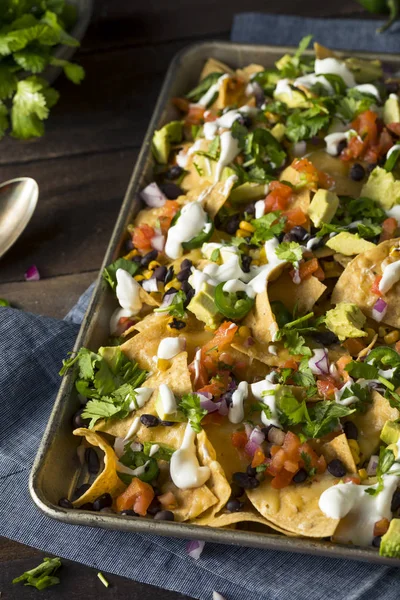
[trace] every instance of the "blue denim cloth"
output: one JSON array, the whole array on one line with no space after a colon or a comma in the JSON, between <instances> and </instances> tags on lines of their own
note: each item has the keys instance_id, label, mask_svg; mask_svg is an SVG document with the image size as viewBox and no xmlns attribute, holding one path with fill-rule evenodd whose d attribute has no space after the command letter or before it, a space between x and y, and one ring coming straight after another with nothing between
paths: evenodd
<instances>
[{"instance_id":1,"label":"blue denim cloth","mask_svg":"<svg viewBox=\"0 0 400 600\"><path fill-rule=\"evenodd\" d=\"M60 381L58 373L62 359L72 347L92 291L90 287L64 321L42 317L7 308L0 309L0 535L7 537L57 555L77 561L99 569L180 592L196 598L211 600L214 589L230 600L342 600L397 599L400 582L399 569L334 559L210 544L206 544L200 559L196 561L186 555L186 541L153 536L109 531L64 524L48 519L33 504L28 493L28 475L51 410ZM233 40L283 44L293 44L310 31L309 19L246 15L239 15L234 22ZM376 38L363 36L363 31L371 25L358 22L351 26L351 35L343 39L339 26L332 27L328 21L315 20L312 28L322 42L333 47L366 48L380 50L388 37L380 38L379 47L375 47ZM389 40L386 49L394 50ZM337 44L331 37L337 35Z\"/></svg>"}]
</instances>

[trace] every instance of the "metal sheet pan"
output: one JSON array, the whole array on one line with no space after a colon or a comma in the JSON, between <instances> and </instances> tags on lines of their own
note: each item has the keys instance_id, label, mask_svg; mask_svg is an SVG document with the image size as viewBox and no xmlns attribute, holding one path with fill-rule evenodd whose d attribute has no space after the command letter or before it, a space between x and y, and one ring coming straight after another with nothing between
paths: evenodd
<instances>
[{"instance_id":1,"label":"metal sheet pan","mask_svg":"<svg viewBox=\"0 0 400 600\"><path fill-rule=\"evenodd\" d=\"M71 418L80 405L70 374L63 380L46 430L32 469L29 484L31 496L36 504L47 516L67 523L101 527L107 529L146 533L254 547L344 558L400 566L400 560L380 557L374 548L359 548L334 544L330 542L303 538L286 537L273 531L269 532L261 531L255 525L242 526L237 530L220 529L181 523L173 523L74 510L68 511L56 506L60 497L70 497L73 491L81 481L82 474L76 452L79 441L71 432ZM291 48L233 44L226 42L206 42L190 46L175 57L168 71L127 190L125 198L104 259L103 267L117 258L120 254L126 227L139 209L138 192L152 177L151 139L153 131L177 116L169 101L171 97L183 94L197 82L202 66L207 58L214 57L237 69L255 61L269 68L284 52L292 52ZM99 276L95 290L75 345L76 350L83 345L95 350L107 340L109 333L109 319L116 306L116 301ZM368 58L381 58L398 70L400 66L400 57L389 55L379 57L369 54L359 54Z\"/></svg>"}]
</instances>

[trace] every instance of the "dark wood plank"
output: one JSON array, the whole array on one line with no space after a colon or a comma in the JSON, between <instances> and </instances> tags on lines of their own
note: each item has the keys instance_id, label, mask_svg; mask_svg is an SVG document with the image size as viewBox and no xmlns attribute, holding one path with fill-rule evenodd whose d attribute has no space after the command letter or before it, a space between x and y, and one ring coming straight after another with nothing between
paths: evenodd
<instances>
[{"instance_id":1,"label":"dark wood plank","mask_svg":"<svg viewBox=\"0 0 400 600\"><path fill-rule=\"evenodd\" d=\"M109 584L108 589L103 585L97 576L98 570L87 567L74 562L63 559L59 575L61 581L59 585L40 591L40 600L66 599L71 600L86 600L90 599L103 600L153 600L160 597L164 600L189 600L189 597L152 586L141 584L132 580L103 572ZM3 600L37 600L39 592L35 588L25 587L21 584L12 585L12 580L27 570L33 568L39 564L47 554L4 539L0 539L0 589Z\"/></svg>"}]
</instances>

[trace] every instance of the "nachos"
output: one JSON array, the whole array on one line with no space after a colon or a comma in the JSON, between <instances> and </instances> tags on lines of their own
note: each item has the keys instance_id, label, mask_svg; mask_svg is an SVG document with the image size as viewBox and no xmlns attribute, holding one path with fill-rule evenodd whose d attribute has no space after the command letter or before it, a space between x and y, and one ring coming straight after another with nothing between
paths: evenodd
<instances>
[{"instance_id":1,"label":"nachos","mask_svg":"<svg viewBox=\"0 0 400 600\"><path fill-rule=\"evenodd\" d=\"M184 96L172 99L177 118L153 133L154 179L140 192L144 207L127 229L126 254L104 269L104 279L115 299L108 343L96 351L83 348L64 362L62 374L72 369L83 406L74 417L74 434L83 440L78 452L88 474L71 499L61 499L63 508L113 512L125 517L176 521L216 527L248 527L251 522L284 534L378 547L382 555L399 556L400 464L400 173L400 117L399 80L387 77L379 61L340 57L316 43L314 56L304 53L311 39L307 36L293 55L286 54L270 70L256 64L235 70L211 57L205 64L198 85Z\"/></svg>"}]
</instances>

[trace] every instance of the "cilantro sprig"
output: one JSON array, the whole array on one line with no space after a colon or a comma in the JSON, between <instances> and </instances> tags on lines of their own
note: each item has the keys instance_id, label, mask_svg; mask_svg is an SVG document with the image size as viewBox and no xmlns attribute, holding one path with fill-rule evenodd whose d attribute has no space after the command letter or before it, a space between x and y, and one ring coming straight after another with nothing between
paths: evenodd
<instances>
[{"instance_id":1,"label":"cilantro sprig","mask_svg":"<svg viewBox=\"0 0 400 600\"><path fill-rule=\"evenodd\" d=\"M167 313L175 317L182 319L185 315L185 309L186 295L183 290L179 290L175 295L172 302L167 306L154 309L154 312L159 313Z\"/></svg>"},{"instance_id":2,"label":"cilantro sprig","mask_svg":"<svg viewBox=\"0 0 400 600\"><path fill-rule=\"evenodd\" d=\"M251 223L255 229L251 239L251 244L262 245L265 241L269 240L283 232L285 226L286 218L281 216L281 211L274 211L276 212L271 212L258 219L252 219Z\"/></svg>"},{"instance_id":3,"label":"cilantro sprig","mask_svg":"<svg viewBox=\"0 0 400 600\"><path fill-rule=\"evenodd\" d=\"M279 244L275 251L276 255L279 259L284 260L293 264L293 265L297 265L303 256L303 251L301 246L296 242L283 242Z\"/></svg>"},{"instance_id":4,"label":"cilantro sprig","mask_svg":"<svg viewBox=\"0 0 400 600\"><path fill-rule=\"evenodd\" d=\"M14 579L12 583L14 584L23 582L25 586L32 586L39 590L43 590L44 589L60 583L60 579L55 574L62 565L61 563L61 559L57 557L51 558L46 557L41 564L34 568L25 572L20 576Z\"/></svg>"},{"instance_id":5,"label":"cilantro sprig","mask_svg":"<svg viewBox=\"0 0 400 600\"><path fill-rule=\"evenodd\" d=\"M400 396L396 391L400 386L400 357L398 353L390 347L385 346L381 346L372 350L364 362L351 361L345 368L348 373L355 379L361 379L374 380L380 382L385 390L384 397L387 398L392 407L400 409ZM395 369L389 380L381 374L386 369Z\"/></svg>"},{"instance_id":6,"label":"cilantro sprig","mask_svg":"<svg viewBox=\"0 0 400 600\"><path fill-rule=\"evenodd\" d=\"M117 270L121 268L126 271L133 276L137 273L139 267L138 263L133 262L124 258L120 258L115 261L106 267L103 271L102 277L110 286L112 290L115 290L117 284L116 275Z\"/></svg>"},{"instance_id":7,"label":"cilantro sprig","mask_svg":"<svg viewBox=\"0 0 400 600\"><path fill-rule=\"evenodd\" d=\"M395 462L395 457L393 451L389 449L382 446L380 449L378 466L377 469L377 473L378 483L376 487L371 487L366 489L365 492L372 496L376 496L383 490L384 486L383 475L387 473Z\"/></svg>"},{"instance_id":8,"label":"cilantro sprig","mask_svg":"<svg viewBox=\"0 0 400 600\"><path fill-rule=\"evenodd\" d=\"M200 398L197 394L193 393L189 393L182 396L181 400L177 408L182 411L182 412L188 420L193 430L198 433L202 430L201 422L204 417L207 413L206 409L201 408L200 402Z\"/></svg>"}]
</instances>

